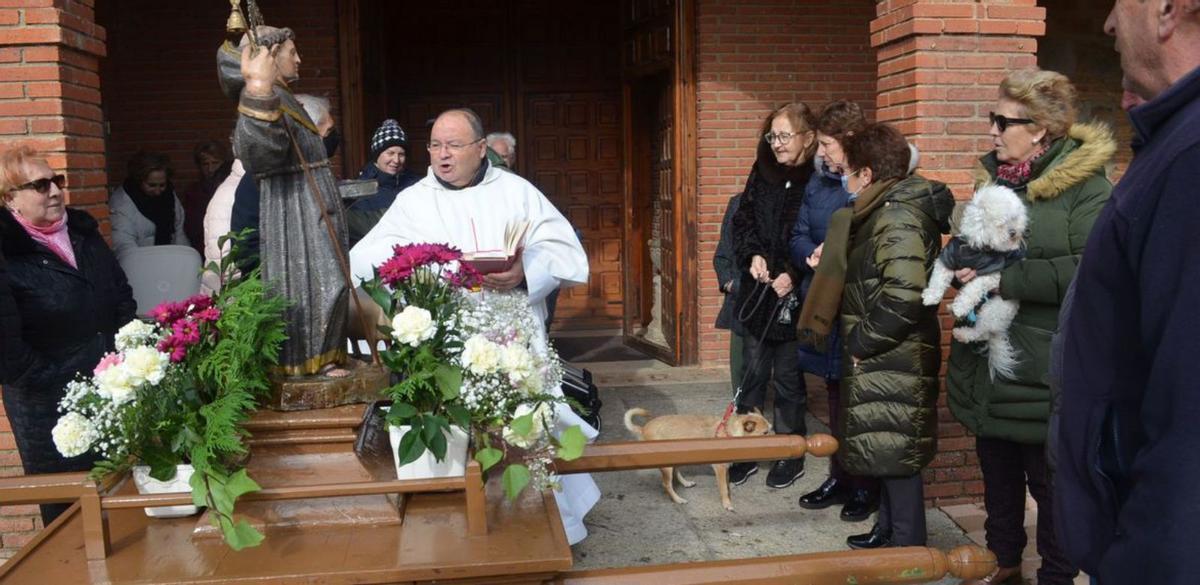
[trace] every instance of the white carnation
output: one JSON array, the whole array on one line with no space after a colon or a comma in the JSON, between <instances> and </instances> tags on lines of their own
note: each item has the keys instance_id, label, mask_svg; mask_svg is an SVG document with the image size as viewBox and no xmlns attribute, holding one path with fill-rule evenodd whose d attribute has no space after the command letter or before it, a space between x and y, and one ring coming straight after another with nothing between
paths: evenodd
<instances>
[{"instance_id":1,"label":"white carnation","mask_svg":"<svg viewBox=\"0 0 1200 585\"><path fill-rule=\"evenodd\" d=\"M431 314L428 310L414 306L406 306L402 312L395 316L392 322L393 337L400 343L416 347L421 343L430 339L436 334L438 327Z\"/></svg>"},{"instance_id":2,"label":"white carnation","mask_svg":"<svg viewBox=\"0 0 1200 585\"><path fill-rule=\"evenodd\" d=\"M117 350L122 352L138 346L147 344L154 334L156 330L155 326L138 319L135 319L119 329L115 337L115 345Z\"/></svg>"},{"instance_id":3,"label":"white carnation","mask_svg":"<svg viewBox=\"0 0 1200 585\"><path fill-rule=\"evenodd\" d=\"M157 384L162 381L170 361L169 355L149 346L139 346L125 352L123 362L119 366L124 368L129 377L131 386L137 387L144 383Z\"/></svg>"},{"instance_id":4,"label":"white carnation","mask_svg":"<svg viewBox=\"0 0 1200 585\"><path fill-rule=\"evenodd\" d=\"M74 457L86 453L98 437L97 431L89 419L76 412L70 412L59 418L58 422L52 430L52 438L58 451L65 457Z\"/></svg>"},{"instance_id":5,"label":"white carnation","mask_svg":"<svg viewBox=\"0 0 1200 585\"><path fill-rule=\"evenodd\" d=\"M547 403L543 402L532 408L524 404L518 406L514 413L513 420L532 413L533 423L528 434L519 434L510 426L504 427L503 437L506 442L519 448L526 449L534 445L543 435L546 428L550 428L554 420L552 411Z\"/></svg>"},{"instance_id":6,"label":"white carnation","mask_svg":"<svg viewBox=\"0 0 1200 585\"><path fill-rule=\"evenodd\" d=\"M98 394L109 399L116 404L122 404L133 399L135 386L124 364L118 364L109 367L95 376Z\"/></svg>"},{"instance_id":7,"label":"white carnation","mask_svg":"<svg viewBox=\"0 0 1200 585\"><path fill-rule=\"evenodd\" d=\"M513 343L503 348L501 364L513 385L519 385L535 373L536 367L533 356L522 343Z\"/></svg>"},{"instance_id":8,"label":"white carnation","mask_svg":"<svg viewBox=\"0 0 1200 585\"><path fill-rule=\"evenodd\" d=\"M502 348L482 335L474 335L465 342L461 359L464 366L474 374L482 376L495 372L501 367L502 353Z\"/></svg>"}]
</instances>

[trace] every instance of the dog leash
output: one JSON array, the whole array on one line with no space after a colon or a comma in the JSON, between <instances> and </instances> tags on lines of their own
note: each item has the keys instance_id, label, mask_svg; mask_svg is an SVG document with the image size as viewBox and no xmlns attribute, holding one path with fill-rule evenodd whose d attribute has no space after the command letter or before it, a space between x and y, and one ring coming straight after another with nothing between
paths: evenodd
<instances>
[{"instance_id":1,"label":"dog leash","mask_svg":"<svg viewBox=\"0 0 1200 585\"><path fill-rule=\"evenodd\" d=\"M746 381L751 373L755 371L763 360L761 356L745 372L735 391L735 395L725 410L721 420L716 428L714 436L721 436L722 431L727 431L727 423L735 411L737 402L741 395ZM749 314L745 314L745 303L739 310L737 317L738 322L745 323L754 314L765 299L772 287L768 284L756 281L755 286L748 301L755 295L759 295ZM779 309L784 305L780 302L782 298L777 296L773 307L767 321L767 325L758 339L758 345L761 346L772 323L777 316Z\"/></svg>"}]
</instances>

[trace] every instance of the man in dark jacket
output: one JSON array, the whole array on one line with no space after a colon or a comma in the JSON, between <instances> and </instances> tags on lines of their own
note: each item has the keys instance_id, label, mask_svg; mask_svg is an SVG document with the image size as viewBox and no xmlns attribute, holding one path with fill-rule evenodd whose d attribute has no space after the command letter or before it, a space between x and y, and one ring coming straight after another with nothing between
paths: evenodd
<instances>
[{"instance_id":1,"label":"man in dark jacket","mask_svg":"<svg viewBox=\"0 0 1200 585\"><path fill-rule=\"evenodd\" d=\"M1063 388L1056 478L1059 538L1068 555L1103 585L1150 582L1159 585L1194 583L1200 578L1200 558L1193 540L1200 523L1200 409L1196 357L1200 352L1200 241L1195 232L1200 220L1197 186L1200 182L1200 0L1117 0L1104 27L1121 54L1125 90L1148 101L1131 109L1135 158L1094 225L1078 271L1075 300L1066 327Z\"/></svg>"},{"instance_id":2,"label":"man in dark jacket","mask_svg":"<svg viewBox=\"0 0 1200 585\"><path fill-rule=\"evenodd\" d=\"M349 207L346 213L349 237L351 247L376 225L401 191L414 184L421 178L408 170L406 166L408 143L407 136L396 120L386 119L373 135L370 146L371 159L361 173L358 179L375 179L379 188L375 194L355 202Z\"/></svg>"}]
</instances>

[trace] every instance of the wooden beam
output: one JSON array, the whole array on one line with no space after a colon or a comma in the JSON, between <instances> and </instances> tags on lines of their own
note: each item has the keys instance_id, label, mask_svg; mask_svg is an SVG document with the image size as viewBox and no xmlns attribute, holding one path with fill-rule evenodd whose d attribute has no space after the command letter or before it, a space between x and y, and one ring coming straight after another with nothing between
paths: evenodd
<instances>
[{"instance_id":1,"label":"wooden beam","mask_svg":"<svg viewBox=\"0 0 1200 585\"><path fill-rule=\"evenodd\" d=\"M676 306L680 316L676 320L676 365L689 365L699 363L699 294L698 261L697 138L697 126L695 72L695 0L676 0L673 27L673 39L674 139L673 174L674 186L676 261Z\"/></svg>"},{"instance_id":2,"label":"wooden beam","mask_svg":"<svg viewBox=\"0 0 1200 585\"><path fill-rule=\"evenodd\" d=\"M363 80L361 26L361 15L358 0L337 0L338 20L339 64L341 118L338 122L343 138L341 148L344 178L355 178L365 165L367 138L364 117Z\"/></svg>"},{"instance_id":3,"label":"wooden beam","mask_svg":"<svg viewBox=\"0 0 1200 585\"><path fill-rule=\"evenodd\" d=\"M936 549L920 547L891 548L867 551L845 551L732 560L694 562L638 567L569 572L551 583L555 585L692 585L743 584L766 585L843 585L847 583L903 585L937 581L948 574L959 579L976 579L985 576L995 569L996 561L994 554L978 545L959 546L946 553Z\"/></svg>"},{"instance_id":4,"label":"wooden beam","mask_svg":"<svg viewBox=\"0 0 1200 585\"><path fill-rule=\"evenodd\" d=\"M555 460L554 467L556 472L562 474L647 469L674 466L797 458L809 453L818 456L830 456L836 451L838 441L829 435L815 434L807 438L797 435L773 435L750 437L621 442L592 444L586 448L583 456L571 461Z\"/></svg>"}]
</instances>

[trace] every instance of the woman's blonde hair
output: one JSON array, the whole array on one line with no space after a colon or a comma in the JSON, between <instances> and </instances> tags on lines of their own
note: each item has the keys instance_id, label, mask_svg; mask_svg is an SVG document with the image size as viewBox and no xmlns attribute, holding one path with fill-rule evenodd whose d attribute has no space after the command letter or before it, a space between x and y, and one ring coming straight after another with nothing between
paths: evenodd
<instances>
[{"instance_id":1,"label":"woman's blonde hair","mask_svg":"<svg viewBox=\"0 0 1200 585\"><path fill-rule=\"evenodd\" d=\"M33 164L40 163L49 166L47 161L29 146L20 145L0 151L0 198L6 201L11 200L11 192L21 185L25 184L27 180L24 168L27 162Z\"/></svg>"},{"instance_id":2,"label":"woman's blonde hair","mask_svg":"<svg viewBox=\"0 0 1200 585\"><path fill-rule=\"evenodd\" d=\"M1036 69L1016 70L1000 83L1000 97L1018 102L1025 109L1025 115L1047 131L1050 138L1057 138L1065 135L1076 120L1076 89L1067 77L1058 72Z\"/></svg>"}]
</instances>

